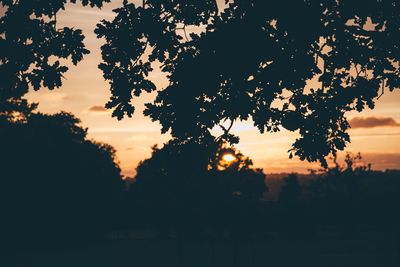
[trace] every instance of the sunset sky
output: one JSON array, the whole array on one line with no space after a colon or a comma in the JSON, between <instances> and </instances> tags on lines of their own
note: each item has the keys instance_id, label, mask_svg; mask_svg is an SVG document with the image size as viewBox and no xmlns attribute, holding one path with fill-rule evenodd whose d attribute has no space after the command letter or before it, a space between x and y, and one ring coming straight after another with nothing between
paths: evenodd
<instances>
[{"instance_id":1,"label":"sunset sky","mask_svg":"<svg viewBox=\"0 0 400 267\"><path fill-rule=\"evenodd\" d=\"M79 5L68 5L66 11L60 13L57 18L57 27L70 26L82 29L86 37L85 43L90 52L78 66L71 66L61 88L51 91L44 89L37 92L31 91L26 98L33 102L39 102L39 111L53 113L63 110L73 113L82 120L82 125L89 128L89 137L99 141L109 143L117 149L117 156L124 175L134 175L137 162L150 156L151 146L155 144L161 144L169 139L169 135L160 135L160 125L151 121L142 115L143 104L152 100L155 94L148 94L134 100L136 110L133 118L126 118L120 121L111 117L111 112L103 108L110 96L109 87L97 65L101 62L100 47L104 41L97 39L93 31L97 22L103 19L111 20L114 16L112 9L121 5L122 0L105 5L101 10L88 8L83 8ZM353 127L350 131L352 142L346 150L353 152L361 152L367 162L371 162L374 169L400 168L400 105L400 92L386 93L379 100L374 110L367 110L362 113L350 113L348 118L356 118L351 121ZM289 160L287 151L297 134L284 131L274 134L261 134L253 127L251 122L243 122L235 125L232 131L240 136L241 140L236 147L242 152L252 158L256 166L264 168L266 173L275 172L289 172L293 171L306 172L310 167L315 166L295 159ZM160 89L167 85L167 81L161 72L152 75L153 80Z\"/></svg>"}]
</instances>

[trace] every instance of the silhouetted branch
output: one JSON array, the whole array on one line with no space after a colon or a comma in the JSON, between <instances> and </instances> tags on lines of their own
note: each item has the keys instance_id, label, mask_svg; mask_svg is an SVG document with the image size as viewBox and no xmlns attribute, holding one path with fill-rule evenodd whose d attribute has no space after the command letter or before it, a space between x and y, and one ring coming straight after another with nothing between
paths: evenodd
<instances>
[{"instance_id":1,"label":"silhouetted branch","mask_svg":"<svg viewBox=\"0 0 400 267\"><path fill-rule=\"evenodd\" d=\"M140 59L143 55L147 47L149 42L148 39L147 40L142 51L136 59L132 66L135 66Z\"/></svg>"},{"instance_id":2,"label":"silhouetted branch","mask_svg":"<svg viewBox=\"0 0 400 267\"><path fill-rule=\"evenodd\" d=\"M234 119L231 119L231 120L230 124L228 128L226 128L221 124L218 125L222 128L222 129L224 133L218 137L216 138L216 142L217 141L226 136L228 136L229 133L233 125L234 121Z\"/></svg>"},{"instance_id":3,"label":"silhouetted branch","mask_svg":"<svg viewBox=\"0 0 400 267\"><path fill-rule=\"evenodd\" d=\"M174 28L177 30L183 30L186 40L189 41L189 39L187 35L186 29L186 25L183 25L185 26L178 28Z\"/></svg>"},{"instance_id":4,"label":"silhouetted branch","mask_svg":"<svg viewBox=\"0 0 400 267\"><path fill-rule=\"evenodd\" d=\"M57 29L57 25L56 27L57 23L57 14L58 13L54 12L54 29L55 31Z\"/></svg>"},{"instance_id":5,"label":"silhouetted branch","mask_svg":"<svg viewBox=\"0 0 400 267\"><path fill-rule=\"evenodd\" d=\"M382 80L382 84L381 89L382 87L381 92L381 93L377 98L377 99L381 99L380 98L384 93L385 84L385 80L383 78Z\"/></svg>"}]
</instances>

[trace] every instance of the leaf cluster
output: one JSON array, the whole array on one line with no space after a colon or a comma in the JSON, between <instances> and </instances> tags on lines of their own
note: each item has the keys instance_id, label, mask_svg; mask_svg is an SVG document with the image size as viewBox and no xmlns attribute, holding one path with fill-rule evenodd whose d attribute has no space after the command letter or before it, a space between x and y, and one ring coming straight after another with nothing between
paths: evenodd
<instances>
[{"instance_id":1,"label":"leaf cluster","mask_svg":"<svg viewBox=\"0 0 400 267\"><path fill-rule=\"evenodd\" d=\"M116 15L113 21L102 21L97 28L98 37L105 37L106 43L102 48L104 61L99 65L108 81L113 95L107 107L115 110L113 115L120 119L125 115L133 116L132 98L144 91L148 92L159 89L155 102L147 104L144 114L162 125L162 132L171 131L172 136L181 140L202 138L211 135L209 130L227 121L251 120L260 132L276 132L284 128L290 131L297 131L300 136L289 151L290 157L296 155L302 160L319 161L326 167L326 156L344 148L350 140L346 113L353 110L361 111L365 108L373 108L375 102L386 89L391 91L400 87L399 51L400 23L400 1L388 1L368 0L361 3L357 1L308 0L271 2L260 0L226 2L225 9L219 11L214 1L164 1L148 0L139 5L126 3L120 8L115 10ZM166 88L157 88L149 78L150 73L156 71L155 62L170 80Z\"/></svg>"}]
</instances>

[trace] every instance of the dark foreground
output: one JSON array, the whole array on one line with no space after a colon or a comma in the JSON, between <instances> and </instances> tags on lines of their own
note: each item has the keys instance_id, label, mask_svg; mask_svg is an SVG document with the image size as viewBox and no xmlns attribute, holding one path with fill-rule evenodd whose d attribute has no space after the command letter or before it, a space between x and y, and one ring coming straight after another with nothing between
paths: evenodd
<instances>
[{"instance_id":1,"label":"dark foreground","mask_svg":"<svg viewBox=\"0 0 400 267\"><path fill-rule=\"evenodd\" d=\"M151 238L111 241L105 242L94 245L70 249L55 249L43 251L20 251L16 253L8 253L7 257L2 259L8 262L1 266L36 267L67 267L87 267L91 266L100 267L104 266L123 267L127 266L134 267L218 267L230 266L228 267L284 266L353 267L366 267L370 266L395 267L400 266L399 255L399 244L397 238L389 232L381 232L365 233L352 238L339 237L329 231L307 240L302 239L286 238L273 233L266 237L252 240L236 242L226 239L213 242L209 240L184 240L181 247L176 238L160 239Z\"/></svg>"}]
</instances>

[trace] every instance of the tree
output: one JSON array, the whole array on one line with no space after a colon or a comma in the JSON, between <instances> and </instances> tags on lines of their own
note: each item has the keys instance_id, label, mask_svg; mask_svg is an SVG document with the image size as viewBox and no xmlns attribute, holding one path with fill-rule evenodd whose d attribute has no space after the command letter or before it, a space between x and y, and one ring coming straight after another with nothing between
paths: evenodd
<instances>
[{"instance_id":1,"label":"tree","mask_svg":"<svg viewBox=\"0 0 400 267\"><path fill-rule=\"evenodd\" d=\"M264 193L268 191L268 189L265 183L265 175L262 168L253 168L253 161L232 147L228 147L225 145L219 145L214 155L210 153L210 161L209 170L213 176L218 177L222 181L221 186L227 188L230 195L241 199L245 199L248 201L254 201L258 202L263 196Z\"/></svg>"},{"instance_id":2,"label":"tree","mask_svg":"<svg viewBox=\"0 0 400 267\"><path fill-rule=\"evenodd\" d=\"M47 1L33 0L0 0L0 4L5 10L5 14L0 19L0 117L8 119L19 119L34 109L35 105L29 104L23 97L31 86L35 91L44 88L53 89L61 86L64 75L68 69L64 62L69 59L75 65L82 60L84 55L89 53L83 43L84 37L81 30L67 27L57 28L56 15L60 10L64 10L67 2L76 4L77 0L51 0ZM101 7L103 3L111 0L81 0L82 6Z\"/></svg>"},{"instance_id":3,"label":"tree","mask_svg":"<svg viewBox=\"0 0 400 267\"><path fill-rule=\"evenodd\" d=\"M186 229L197 230L209 227L221 227L223 222L228 223L228 216L238 216L241 210L235 207L239 204L254 208L267 190L265 182L265 176L261 169L252 169L252 161L234 149L224 147L220 144L206 145L193 142L183 144L178 141L170 141L161 148L153 147L152 157L139 163L135 180L130 189L132 200L137 218L137 222L144 218L148 220L145 224L152 223L156 226L165 227L172 227L180 231ZM223 162L222 156L226 153L231 153L236 159L230 164Z\"/></svg>"},{"instance_id":4,"label":"tree","mask_svg":"<svg viewBox=\"0 0 400 267\"><path fill-rule=\"evenodd\" d=\"M39 113L30 114L28 121L10 122L0 122L0 145L1 149L0 160L0 197L2 209L2 220L0 229L4 242L9 242L6 246L31 246L40 247L41 245L62 244L97 238L107 230L115 217L113 212L116 207L122 184L120 170L116 162L114 149L108 145L88 140L86 136L87 130L81 127L78 119L68 113L62 112L54 115L47 115Z\"/></svg>"},{"instance_id":5,"label":"tree","mask_svg":"<svg viewBox=\"0 0 400 267\"><path fill-rule=\"evenodd\" d=\"M373 108L376 100L387 90L392 91L400 87L400 47L398 42L400 35L398 15L400 11L400 2L396 0L386 1L375 0L357 1L308 0L290 1L267 1L259 0L226 2L225 9L218 9L215 1L170 1L144 0L141 6L125 1L122 7L113 11L117 14L113 20L99 23L96 30L97 36L107 41L102 47L103 62L99 66L109 83L112 96L106 107L114 110L112 115L120 119L133 114L132 98L139 96L143 92L159 91L154 103L148 103L144 114L161 124L163 133L170 131L173 137L182 140L190 139L199 140L212 138L209 130L218 125L224 130L223 139L234 143L239 140L230 134L226 122L251 119L260 132L278 132L283 127L290 131L298 131L300 136L291 147L289 156L297 155L302 160L319 161L326 167L325 157L345 148L350 139L347 131L350 126L346 118L346 112L354 110L361 111L367 107ZM157 88L149 78L150 73L155 70L158 64L170 81L166 89Z\"/></svg>"},{"instance_id":6,"label":"tree","mask_svg":"<svg viewBox=\"0 0 400 267\"><path fill-rule=\"evenodd\" d=\"M140 221L147 226L151 225L157 227L162 234L171 229L177 232L179 266L182 266L182 244L184 235L210 234L215 237L222 233L222 229L231 230L231 234L237 233L239 228L243 232L248 232L255 229L250 226L256 222L255 218L248 215L255 215L261 198L266 190L265 177L261 169L253 169L251 160L232 148L224 147L222 142L204 142L200 143L192 141L181 142L180 140L172 140L165 144L161 149L154 145L151 158L145 160L139 163L135 180L130 189L132 202L136 222ZM232 161L226 162L223 157L227 154L231 155ZM211 257L214 265L215 265L215 258ZM214 247L211 252L215 257Z\"/></svg>"},{"instance_id":7,"label":"tree","mask_svg":"<svg viewBox=\"0 0 400 267\"><path fill-rule=\"evenodd\" d=\"M336 158L333 158L334 166L311 172L314 177L311 181L308 188L314 208L313 215L317 221L330 222L345 226L353 231L354 224L364 220L370 220L371 214L376 214L377 212L373 210L373 206L368 199L370 194L375 195L379 195L381 190L379 184L383 183L385 175L379 174L381 179L374 180L371 164L364 164L360 153L354 155L348 152L344 159L344 164L340 164ZM380 203L386 202L385 205L393 205L388 201L384 201L385 197L381 196L377 198ZM367 184L372 179L373 186ZM393 186L396 187L397 182L393 182Z\"/></svg>"},{"instance_id":8,"label":"tree","mask_svg":"<svg viewBox=\"0 0 400 267\"><path fill-rule=\"evenodd\" d=\"M279 196L279 201L283 203L284 205L289 206L294 206L299 203L301 192L301 187L298 180L298 176L294 173L288 175L288 176L284 178L284 184L282 185L281 190Z\"/></svg>"},{"instance_id":9,"label":"tree","mask_svg":"<svg viewBox=\"0 0 400 267\"><path fill-rule=\"evenodd\" d=\"M320 197L324 197L331 198L332 202L347 202L358 197L360 188L360 182L371 174L371 164L366 164L361 160L363 159L360 153L354 155L350 153L346 153L344 160L344 164L339 163L336 157L333 158L334 166L318 170L313 170L312 172L317 178L312 186L320 191Z\"/></svg>"},{"instance_id":10,"label":"tree","mask_svg":"<svg viewBox=\"0 0 400 267\"><path fill-rule=\"evenodd\" d=\"M326 167L325 157L343 149L350 140L346 113L353 110L362 111L365 107L373 108L375 101L387 90L392 91L400 87L399 50L398 40L400 35L398 17L400 5L398 0L382 1L378 0L356 1L309 0L269 2L258 0L225 2L224 9L218 7L215 0L196 1L178 0L165 2L156 0L143 0L141 6L124 0L121 8L115 9L115 20L99 22L96 32L98 37L107 40L102 49L103 62L99 66L110 85L112 96L106 106L114 110L112 115L120 119L133 114L132 98L158 89L156 101L148 104L144 114L161 123L163 133L170 130L173 137L180 140L193 139L202 142L213 137L209 130L219 125L224 131L222 139L235 144L239 139L228 132L234 121L251 119L260 132L277 132L283 128L299 132L300 136L289 151L289 157L296 155L302 160L319 161ZM65 7L67 0L31 1L1 0L7 11L0 21L0 72L2 79L0 83L0 115L10 118L33 108L23 98L29 87L53 89L60 86L67 68L59 59L70 58L75 65L90 51L84 49L82 31L69 28L57 29L56 13ZM157 67L168 76L169 84L164 90L157 88L148 77ZM110 0L81 0L82 4L99 7Z\"/></svg>"}]
</instances>

